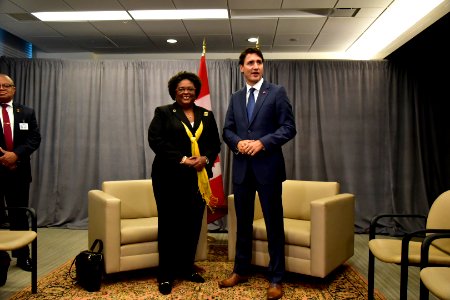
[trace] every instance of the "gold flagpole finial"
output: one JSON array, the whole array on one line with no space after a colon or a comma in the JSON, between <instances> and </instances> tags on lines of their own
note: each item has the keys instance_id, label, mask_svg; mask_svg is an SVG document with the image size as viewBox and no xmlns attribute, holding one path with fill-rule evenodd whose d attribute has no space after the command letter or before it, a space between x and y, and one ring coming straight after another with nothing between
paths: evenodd
<instances>
[{"instance_id":1,"label":"gold flagpole finial","mask_svg":"<svg viewBox=\"0 0 450 300\"><path fill-rule=\"evenodd\" d=\"M259 37L258 36L256 43L256 48L259 49L260 49L259 41Z\"/></svg>"},{"instance_id":2,"label":"gold flagpole finial","mask_svg":"<svg viewBox=\"0 0 450 300\"><path fill-rule=\"evenodd\" d=\"M203 44L202 48L203 46L202 55L204 56L206 52L206 38L203 38Z\"/></svg>"}]
</instances>

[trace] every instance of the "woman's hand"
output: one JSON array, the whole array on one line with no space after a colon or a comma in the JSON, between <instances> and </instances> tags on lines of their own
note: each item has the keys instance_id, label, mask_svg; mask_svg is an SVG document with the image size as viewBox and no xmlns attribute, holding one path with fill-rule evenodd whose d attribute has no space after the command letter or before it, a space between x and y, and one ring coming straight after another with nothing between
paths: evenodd
<instances>
[{"instance_id":1,"label":"woman's hand","mask_svg":"<svg viewBox=\"0 0 450 300\"><path fill-rule=\"evenodd\" d=\"M195 168L197 172L202 171L206 164L207 164L207 160L205 156L191 156L186 159L184 163L186 165L189 167L191 167Z\"/></svg>"}]
</instances>

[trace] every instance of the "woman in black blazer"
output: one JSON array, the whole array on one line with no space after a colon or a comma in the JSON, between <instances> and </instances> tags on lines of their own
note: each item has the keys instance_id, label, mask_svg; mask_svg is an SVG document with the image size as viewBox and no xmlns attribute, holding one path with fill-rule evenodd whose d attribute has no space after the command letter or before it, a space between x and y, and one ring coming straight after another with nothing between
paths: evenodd
<instances>
[{"instance_id":1,"label":"woman in black blazer","mask_svg":"<svg viewBox=\"0 0 450 300\"><path fill-rule=\"evenodd\" d=\"M168 83L169 94L175 102L168 105L157 107L148 131L148 139L150 147L156 154L152 167L152 176L153 188L158 210L158 231L159 269L158 276L159 290L163 295L171 292L174 279L178 277L192 281L201 283L205 281L196 271L194 262L205 206L214 197L211 193L208 178L212 177L212 167L217 156L220 151L221 143L216 122L212 112L194 104L200 92L201 82L196 74L184 71L177 74L170 79Z\"/></svg>"}]
</instances>

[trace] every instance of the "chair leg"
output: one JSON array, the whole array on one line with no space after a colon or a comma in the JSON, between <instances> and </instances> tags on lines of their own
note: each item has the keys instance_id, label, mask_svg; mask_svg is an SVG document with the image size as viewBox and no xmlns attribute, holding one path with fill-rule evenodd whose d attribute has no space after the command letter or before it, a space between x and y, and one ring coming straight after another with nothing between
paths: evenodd
<instances>
[{"instance_id":1,"label":"chair leg","mask_svg":"<svg viewBox=\"0 0 450 300\"><path fill-rule=\"evenodd\" d=\"M368 272L368 300L373 300L374 298L374 275L375 269L374 271L375 265L375 258L369 248L369 253Z\"/></svg>"},{"instance_id":2,"label":"chair leg","mask_svg":"<svg viewBox=\"0 0 450 300\"><path fill-rule=\"evenodd\" d=\"M32 292L33 294L37 293L37 250L37 237L36 237L31 246L32 250L32 270L31 274L32 286Z\"/></svg>"},{"instance_id":3,"label":"chair leg","mask_svg":"<svg viewBox=\"0 0 450 300\"><path fill-rule=\"evenodd\" d=\"M405 300L407 299L408 283L408 274L409 260L407 259L402 259L401 264L400 292L400 299Z\"/></svg>"},{"instance_id":4,"label":"chair leg","mask_svg":"<svg viewBox=\"0 0 450 300\"><path fill-rule=\"evenodd\" d=\"M423 283L421 279L420 281L420 300L428 300L429 298L429 292L428 290Z\"/></svg>"}]
</instances>

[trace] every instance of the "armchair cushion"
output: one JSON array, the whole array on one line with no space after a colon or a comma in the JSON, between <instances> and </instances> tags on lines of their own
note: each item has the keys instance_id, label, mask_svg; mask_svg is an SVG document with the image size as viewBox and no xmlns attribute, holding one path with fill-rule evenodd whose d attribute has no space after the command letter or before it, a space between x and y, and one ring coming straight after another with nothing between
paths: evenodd
<instances>
[{"instance_id":1,"label":"armchair cushion","mask_svg":"<svg viewBox=\"0 0 450 300\"><path fill-rule=\"evenodd\" d=\"M121 245L129 244L156 241L158 240L158 222L157 218L138 218L134 219L121 219Z\"/></svg>"}]
</instances>

